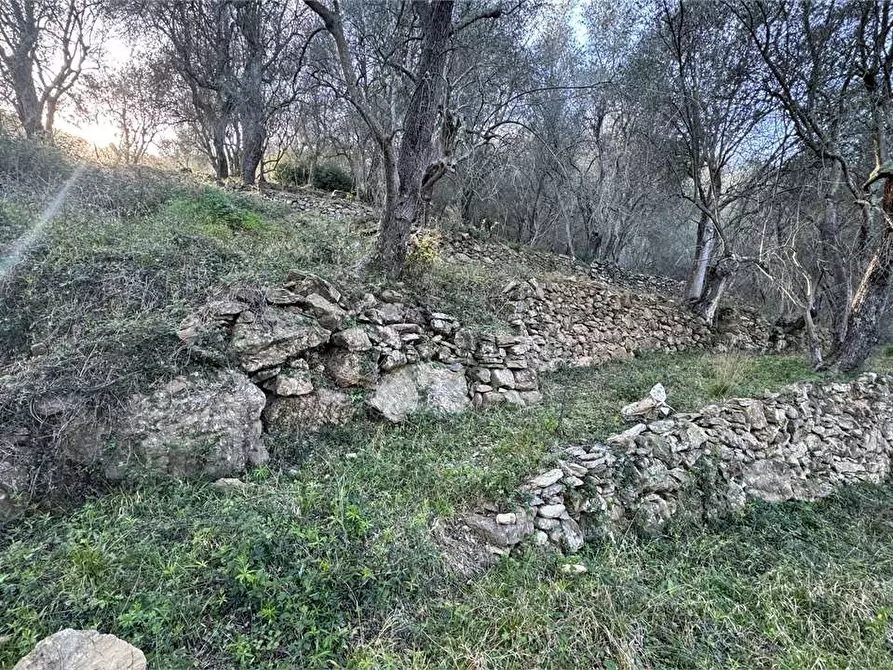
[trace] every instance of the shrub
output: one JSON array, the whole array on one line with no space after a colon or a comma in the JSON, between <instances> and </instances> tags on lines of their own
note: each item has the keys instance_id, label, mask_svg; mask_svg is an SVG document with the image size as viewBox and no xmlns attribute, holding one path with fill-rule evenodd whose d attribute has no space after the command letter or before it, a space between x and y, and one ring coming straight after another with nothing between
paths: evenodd
<instances>
[{"instance_id":1,"label":"shrub","mask_svg":"<svg viewBox=\"0 0 893 670\"><path fill-rule=\"evenodd\" d=\"M281 161L275 166L274 175L279 183L288 186L302 186L306 184L308 175L307 169L305 165L301 163L294 163L285 161Z\"/></svg>"},{"instance_id":2,"label":"shrub","mask_svg":"<svg viewBox=\"0 0 893 670\"><path fill-rule=\"evenodd\" d=\"M353 178L350 173L338 166L333 164L322 164L317 166L313 173L312 179L313 186L322 190L331 191L339 190L349 192L353 190Z\"/></svg>"},{"instance_id":3,"label":"shrub","mask_svg":"<svg viewBox=\"0 0 893 670\"><path fill-rule=\"evenodd\" d=\"M274 171L276 178L281 184L294 187L307 185L308 179L311 179L311 185L321 190L332 191L338 190L349 192L353 190L354 182L352 175L338 165L331 163L322 163L317 165L310 175L310 168L306 163L281 161L276 167Z\"/></svg>"},{"instance_id":4,"label":"shrub","mask_svg":"<svg viewBox=\"0 0 893 670\"><path fill-rule=\"evenodd\" d=\"M43 185L54 184L68 176L71 172L71 167L67 163L62 153L56 148L34 140L0 136L0 176L5 176L17 181Z\"/></svg>"},{"instance_id":5,"label":"shrub","mask_svg":"<svg viewBox=\"0 0 893 670\"><path fill-rule=\"evenodd\" d=\"M411 238L405 264L407 273L411 275L418 275L425 274L438 260L439 252L443 239L439 231L430 229L426 229L418 232Z\"/></svg>"}]
</instances>

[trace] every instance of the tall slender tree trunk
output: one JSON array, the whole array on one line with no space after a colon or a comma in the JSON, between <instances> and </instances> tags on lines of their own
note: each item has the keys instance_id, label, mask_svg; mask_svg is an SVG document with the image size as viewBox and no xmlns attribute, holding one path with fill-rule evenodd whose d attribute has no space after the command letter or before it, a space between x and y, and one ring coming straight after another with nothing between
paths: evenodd
<instances>
[{"instance_id":1,"label":"tall slender tree trunk","mask_svg":"<svg viewBox=\"0 0 893 670\"><path fill-rule=\"evenodd\" d=\"M686 296L691 300L699 300L703 297L708 269L715 242L715 235L712 224L707 214L702 212L699 219L694 259Z\"/></svg>"},{"instance_id":2,"label":"tall slender tree trunk","mask_svg":"<svg viewBox=\"0 0 893 670\"><path fill-rule=\"evenodd\" d=\"M877 248L864 274L852 301L847 321L846 332L836 356L836 367L843 371L851 371L860 367L871 352L878 339L878 326L886 305L886 298L890 286L893 267L893 179L887 178L884 184L883 202L884 230Z\"/></svg>"},{"instance_id":3,"label":"tall slender tree trunk","mask_svg":"<svg viewBox=\"0 0 893 670\"><path fill-rule=\"evenodd\" d=\"M390 203L387 197L377 249L377 259L382 268L391 277L397 277L403 269L412 227L419 215L422 182L434 150L433 138L444 88L444 73L448 55L447 51L452 25L454 4L453 0L414 0L413 8L420 22L422 48L416 74L416 86L404 117L403 134L396 166L397 178L397 194Z\"/></svg>"},{"instance_id":4,"label":"tall slender tree trunk","mask_svg":"<svg viewBox=\"0 0 893 670\"><path fill-rule=\"evenodd\" d=\"M838 216L838 194L842 178L840 165L836 161L831 165L830 186L824 197L824 214L818 225L819 243L819 261L832 281L824 284L824 292L832 317L833 342L832 347L836 350L845 339L852 296L851 285L846 273L844 260L839 248L837 239L839 227Z\"/></svg>"},{"instance_id":5,"label":"tall slender tree trunk","mask_svg":"<svg viewBox=\"0 0 893 670\"><path fill-rule=\"evenodd\" d=\"M214 153L215 173L218 180L226 180L230 177L225 137L227 123L223 120L219 119L213 124L212 133L212 140Z\"/></svg>"},{"instance_id":6,"label":"tall slender tree trunk","mask_svg":"<svg viewBox=\"0 0 893 670\"><path fill-rule=\"evenodd\" d=\"M258 166L262 160L266 134L264 115L263 82L264 47L262 32L262 18L260 4L257 0L250 0L237 6L236 13L237 21L246 46L246 61L241 83L240 108L240 117L242 122L241 155L242 153L241 172L243 185L247 186L255 183Z\"/></svg>"}]
</instances>

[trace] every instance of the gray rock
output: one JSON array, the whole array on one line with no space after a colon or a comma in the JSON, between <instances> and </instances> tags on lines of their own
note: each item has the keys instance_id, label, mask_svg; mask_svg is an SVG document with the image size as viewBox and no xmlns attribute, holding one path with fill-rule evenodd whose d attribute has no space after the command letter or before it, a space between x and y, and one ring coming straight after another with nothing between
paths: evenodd
<instances>
[{"instance_id":1,"label":"gray rock","mask_svg":"<svg viewBox=\"0 0 893 670\"><path fill-rule=\"evenodd\" d=\"M286 368L281 370L273 377L269 379L263 384L264 388L279 396L297 396L309 394L314 390L306 360L298 359Z\"/></svg>"},{"instance_id":2,"label":"gray rock","mask_svg":"<svg viewBox=\"0 0 893 670\"><path fill-rule=\"evenodd\" d=\"M388 350L380 360L379 365L382 372L389 372L406 365L409 361L405 352L398 350Z\"/></svg>"},{"instance_id":3,"label":"gray rock","mask_svg":"<svg viewBox=\"0 0 893 670\"><path fill-rule=\"evenodd\" d=\"M744 469L743 477L748 495L770 502L783 502L794 497L792 483L797 477L789 464L776 460L765 459L751 463Z\"/></svg>"},{"instance_id":4,"label":"gray rock","mask_svg":"<svg viewBox=\"0 0 893 670\"><path fill-rule=\"evenodd\" d=\"M399 302L389 302L379 305L377 309L382 319L385 324L394 324L404 322L406 311L405 306Z\"/></svg>"},{"instance_id":5,"label":"gray rock","mask_svg":"<svg viewBox=\"0 0 893 670\"><path fill-rule=\"evenodd\" d=\"M113 480L123 479L133 472L146 471L178 478L198 476L216 478L242 473L249 465L259 465L269 458L261 436L262 428L260 417L266 401L264 394L247 377L231 371L217 371L203 374L196 373L177 379L149 395L138 395L131 398L116 433L116 447L106 464L106 475Z\"/></svg>"},{"instance_id":6,"label":"gray rock","mask_svg":"<svg viewBox=\"0 0 893 670\"><path fill-rule=\"evenodd\" d=\"M236 478L220 478L213 483L213 487L218 490L226 493L246 490L250 486L245 482Z\"/></svg>"},{"instance_id":7,"label":"gray rock","mask_svg":"<svg viewBox=\"0 0 893 670\"><path fill-rule=\"evenodd\" d=\"M141 650L112 635L102 634L95 630L82 630L64 629L40 641L31 652L16 664L12 670L146 670L147 666L146 658Z\"/></svg>"},{"instance_id":8,"label":"gray rock","mask_svg":"<svg viewBox=\"0 0 893 670\"><path fill-rule=\"evenodd\" d=\"M353 327L332 334L332 343L336 345L347 349L352 352L363 351L370 349L372 345L370 340L365 330L359 327Z\"/></svg>"},{"instance_id":9,"label":"gray rock","mask_svg":"<svg viewBox=\"0 0 893 670\"><path fill-rule=\"evenodd\" d=\"M561 519L560 523L563 535L564 544L569 551L577 551L583 547L584 543L584 539L582 531L578 523L571 517L566 519Z\"/></svg>"},{"instance_id":10,"label":"gray rock","mask_svg":"<svg viewBox=\"0 0 893 670\"><path fill-rule=\"evenodd\" d=\"M301 300L300 296L284 288L276 288L266 291L265 298L268 303L273 305L282 306L293 305L298 304Z\"/></svg>"},{"instance_id":11,"label":"gray rock","mask_svg":"<svg viewBox=\"0 0 893 670\"><path fill-rule=\"evenodd\" d=\"M302 304L306 306L323 327L331 331L338 330L347 314L344 310L335 303L330 301L317 293L311 293L302 299Z\"/></svg>"},{"instance_id":12,"label":"gray rock","mask_svg":"<svg viewBox=\"0 0 893 670\"><path fill-rule=\"evenodd\" d=\"M469 408L471 404L469 396L467 383L463 372L450 370L431 363L421 363L416 366L417 381L420 391L424 393L426 406L432 410L449 414L454 414L462 412Z\"/></svg>"},{"instance_id":13,"label":"gray rock","mask_svg":"<svg viewBox=\"0 0 893 670\"><path fill-rule=\"evenodd\" d=\"M559 467L537 476L528 483L529 488L546 488L558 482L564 475L563 471Z\"/></svg>"},{"instance_id":14,"label":"gray rock","mask_svg":"<svg viewBox=\"0 0 893 670\"><path fill-rule=\"evenodd\" d=\"M470 514L463 518L464 523L486 542L500 548L509 548L517 544L534 531L533 525L530 521L525 519L513 524L499 524L493 517L477 514Z\"/></svg>"},{"instance_id":15,"label":"gray rock","mask_svg":"<svg viewBox=\"0 0 893 670\"><path fill-rule=\"evenodd\" d=\"M514 371L514 388L519 391L534 391L537 387L537 376L534 370L528 369L520 369Z\"/></svg>"},{"instance_id":16,"label":"gray rock","mask_svg":"<svg viewBox=\"0 0 893 670\"><path fill-rule=\"evenodd\" d=\"M544 505L539 507L537 511L540 516L547 518L557 518L566 512L566 507L562 504L553 504L549 505Z\"/></svg>"},{"instance_id":17,"label":"gray rock","mask_svg":"<svg viewBox=\"0 0 893 670\"><path fill-rule=\"evenodd\" d=\"M490 384L495 388L501 388L514 389L514 375L511 370L502 368L495 368L491 370Z\"/></svg>"},{"instance_id":18,"label":"gray rock","mask_svg":"<svg viewBox=\"0 0 893 670\"><path fill-rule=\"evenodd\" d=\"M237 323L233 330L231 347L239 359L242 369L249 373L280 365L308 350L319 346L329 341L330 332L322 327L314 320L302 315L281 310L268 310L263 316L251 323Z\"/></svg>"},{"instance_id":19,"label":"gray rock","mask_svg":"<svg viewBox=\"0 0 893 670\"><path fill-rule=\"evenodd\" d=\"M356 406L346 393L319 387L313 394L294 397L285 397L273 399L264 411L264 416L269 432L295 432L314 431L325 425L339 425L348 422L356 413Z\"/></svg>"},{"instance_id":20,"label":"gray rock","mask_svg":"<svg viewBox=\"0 0 893 670\"><path fill-rule=\"evenodd\" d=\"M325 355L324 362L326 371L334 380L338 386L345 388L353 387L370 388L375 385L378 375L378 367L377 362L373 357L374 352L349 351L341 349L337 349Z\"/></svg>"},{"instance_id":21,"label":"gray rock","mask_svg":"<svg viewBox=\"0 0 893 670\"><path fill-rule=\"evenodd\" d=\"M299 296L307 296L314 293L318 294L328 301L336 304L341 302L342 296L340 292L328 281L312 273L299 270L290 270L285 284L285 288L290 289Z\"/></svg>"},{"instance_id":22,"label":"gray rock","mask_svg":"<svg viewBox=\"0 0 893 670\"><path fill-rule=\"evenodd\" d=\"M375 393L368 403L384 417L393 422L401 422L411 413L418 409L420 400L415 371L412 366L404 366L381 376L377 384Z\"/></svg>"}]
</instances>

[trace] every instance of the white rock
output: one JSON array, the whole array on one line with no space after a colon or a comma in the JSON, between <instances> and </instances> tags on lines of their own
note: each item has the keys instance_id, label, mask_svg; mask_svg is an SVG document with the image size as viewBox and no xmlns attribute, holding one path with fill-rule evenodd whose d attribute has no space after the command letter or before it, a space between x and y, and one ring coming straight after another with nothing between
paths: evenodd
<instances>
[{"instance_id":1,"label":"white rock","mask_svg":"<svg viewBox=\"0 0 893 670\"><path fill-rule=\"evenodd\" d=\"M578 575L586 573L588 570L585 565L577 563L575 564L565 564L561 566L561 571L566 574Z\"/></svg>"},{"instance_id":2,"label":"white rock","mask_svg":"<svg viewBox=\"0 0 893 670\"><path fill-rule=\"evenodd\" d=\"M529 486L532 488L545 488L559 481L563 476L563 472L560 468L556 468L540 475L529 481Z\"/></svg>"},{"instance_id":3,"label":"white rock","mask_svg":"<svg viewBox=\"0 0 893 670\"><path fill-rule=\"evenodd\" d=\"M146 658L141 650L112 635L102 634L95 630L82 630L64 629L40 641L31 652L17 663L12 670L146 670L147 666Z\"/></svg>"},{"instance_id":4,"label":"white rock","mask_svg":"<svg viewBox=\"0 0 893 670\"><path fill-rule=\"evenodd\" d=\"M567 510L564 504L553 504L551 505L544 505L538 508L538 514L543 517L548 518L558 518Z\"/></svg>"}]
</instances>

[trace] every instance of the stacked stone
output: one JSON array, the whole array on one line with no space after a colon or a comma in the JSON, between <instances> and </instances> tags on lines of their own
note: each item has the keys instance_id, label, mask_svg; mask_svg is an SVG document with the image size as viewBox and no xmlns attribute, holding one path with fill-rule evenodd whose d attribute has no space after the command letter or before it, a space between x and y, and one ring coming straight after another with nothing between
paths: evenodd
<instances>
[{"instance_id":1,"label":"stacked stone","mask_svg":"<svg viewBox=\"0 0 893 670\"><path fill-rule=\"evenodd\" d=\"M359 396L388 420L398 421L421 407L451 413L463 411L473 398L479 408L506 402L521 406L540 401L536 374L527 361L530 346L524 337L472 333L454 317L442 312L432 312L392 291L350 296L316 275L293 270L283 286L262 292L238 291L232 299L214 301L182 323L178 335L195 353L218 363L232 361L271 397L264 415L267 424L314 429L324 424L347 422L354 414ZM471 386L465 368L472 367Z\"/></svg>"},{"instance_id":2,"label":"stacked stone","mask_svg":"<svg viewBox=\"0 0 893 670\"><path fill-rule=\"evenodd\" d=\"M535 370L530 367L528 356L531 350L530 338L521 336L482 334L477 337L475 346L470 355L470 362L472 366L467 373L470 380L470 389L475 407L489 407L505 403L518 406L524 406L541 402L542 396L538 389L538 378Z\"/></svg>"},{"instance_id":3,"label":"stacked stone","mask_svg":"<svg viewBox=\"0 0 893 670\"><path fill-rule=\"evenodd\" d=\"M540 284L536 279L511 283L503 290L510 313L510 323L521 335L530 335L539 369L552 369L561 365L590 366L610 360L627 358L640 352L661 351L671 352L696 348L715 348L721 351L735 350L780 352L801 344L752 312L728 309L723 312L730 321L721 323L716 334L704 320L676 301L653 294L623 293L596 282L569 277Z\"/></svg>"},{"instance_id":4,"label":"stacked stone","mask_svg":"<svg viewBox=\"0 0 893 670\"><path fill-rule=\"evenodd\" d=\"M267 199L291 204L296 210L310 212L331 219L337 220L354 218L359 219L377 219L379 215L378 210L357 200L347 199L343 193L326 194L321 191L308 190L298 192L294 192L282 190L262 190L261 194Z\"/></svg>"},{"instance_id":5,"label":"stacked stone","mask_svg":"<svg viewBox=\"0 0 893 670\"><path fill-rule=\"evenodd\" d=\"M511 311L511 323L520 334L531 336L540 369L552 369L562 364L593 365L609 360L629 357L636 353L655 350L672 351L708 345L712 334L706 322L671 300L657 296L620 293L595 282L568 277L560 281L550 281L541 285L534 279L511 284L504 289Z\"/></svg>"},{"instance_id":6,"label":"stacked stone","mask_svg":"<svg viewBox=\"0 0 893 670\"><path fill-rule=\"evenodd\" d=\"M841 486L866 482L880 483L889 476L893 454L893 376L869 373L852 382L821 385L802 383L756 399L736 399L702 408L700 412L640 423L600 444L566 447L556 467L535 477L521 488L527 499L526 516L534 522L529 530L538 544L550 543L573 552L579 548L585 538L610 537L631 527L646 533L654 533L673 517L696 522L740 510L749 498L767 501L814 500L828 495Z\"/></svg>"}]
</instances>

